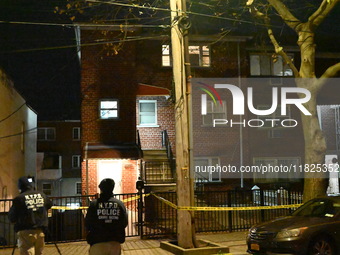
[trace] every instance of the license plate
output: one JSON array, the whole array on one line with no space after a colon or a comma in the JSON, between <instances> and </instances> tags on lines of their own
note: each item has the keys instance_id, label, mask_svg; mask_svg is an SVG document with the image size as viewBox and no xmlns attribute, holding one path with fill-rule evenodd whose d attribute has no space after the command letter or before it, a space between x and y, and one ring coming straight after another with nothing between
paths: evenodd
<instances>
[{"instance_id":1,"label":"license plate","mask_svg":"<svg viewBox=\"0 0 340 255\"><path fill-rule=\"evenodd\" d=\"M259 251L260 249L260 248L259 244L253 243L250 245L251 250Z\"/></svg>"}]
</instances>

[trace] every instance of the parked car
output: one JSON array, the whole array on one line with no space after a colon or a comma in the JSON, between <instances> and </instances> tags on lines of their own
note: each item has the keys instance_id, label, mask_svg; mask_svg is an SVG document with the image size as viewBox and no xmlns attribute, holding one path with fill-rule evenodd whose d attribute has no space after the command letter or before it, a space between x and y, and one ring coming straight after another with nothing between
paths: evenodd
<instances>
[{"instance_id":1,"label":"parked car","mask_svg":"<svg viewBox=\"0 0 340 255\"><path fill-rule=\"evenodd\" d=\"M317 254L340 255L340 196L333 197L317 198L307 202L296 210L292 215L272 220L255 226L250 229L247 238L248 253L257 254L281 254L312 255Z\"/></svg>"}]
</instances>

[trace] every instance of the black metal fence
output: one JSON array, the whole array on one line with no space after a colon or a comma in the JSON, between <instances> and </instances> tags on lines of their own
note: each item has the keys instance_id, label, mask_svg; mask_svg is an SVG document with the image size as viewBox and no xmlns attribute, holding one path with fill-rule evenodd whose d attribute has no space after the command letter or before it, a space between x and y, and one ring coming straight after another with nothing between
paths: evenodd
<instances>
[{"instance_id":1,"label":"black metal fence","mask_svg":"<svg viewBox=\"0 0 340 255\"><path fill-rule=\"evenodd\" d=\"M249 191L244 190L240 191L217 191L195 192L195 207L207 208L212 207L222 209L213 211L205 210L195 211L195 227L197 232L208 232L245 230L257 223L268 220L291 213L295 208L251 210L244 210L241 208L259 206L269 206L299 204L302 202L302 195L297 192L293 192L285 190L257 190ZM177 226L177 211L176 207L177 197L175 192L163 192L165 193L144 194L140 196L136 193L115 195L117 198L123 201L127 208L129 220L129 224L125 231L127 236L139 236L147 238L151 238L163 236L171 236L176 234ZM96 196L77 196L73 197L55 197L51 198L53 202L53 209L49 214L49 233L46 239L51 242L63 242L80 240L84 240L86 236L86 231L84 225L84 220L89 202ZM0 200L0 246L10 246L16 243L15 234L13 230L13 225L9 223L7 216L8 211L12 203L12 200ZM238 207L243 210L225 211L229 207Z\"/></svg>"},{"instance_id":2,"label":"black metal fence","mask_svg":"<svg viewBox=\"0 0 340 255\"><path fill-rule=\"evenodd\" d=\"M285 190L248 190L236 191L227 191L195 192L195 206L203 208L202 210L195 210L194 215L196 232L211 232L236 231L248 229L255 224L290 214L296 208L262 209L243 210L247 207L272 206L298 204L302 203L302 194L298 192L293 192ZM145 215L143 227L143 236L150 237L176 234L177 216L177 209L163 201L168 201L176 205L176 193L165 192L167 193L156 193L145 198ZM239 210L224 210L231 207L241 208ZM214 207L214 210L209 210L209 207Z\"/></svg>"}]
</instances>

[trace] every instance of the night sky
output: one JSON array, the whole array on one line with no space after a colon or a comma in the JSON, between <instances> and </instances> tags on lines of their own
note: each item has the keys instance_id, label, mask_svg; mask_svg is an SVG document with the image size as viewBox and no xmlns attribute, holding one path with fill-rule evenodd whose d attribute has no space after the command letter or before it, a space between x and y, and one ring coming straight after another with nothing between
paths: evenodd
<instances>
[{"instance_id":1,"label":"night sky","mask_svg":"<svg viewBox=\"0 0 340 255\"><path fill-rule=\"evenodd\" d=\"M19 93L25 98L27 102L38 114L38 120L43 120L80 119L80 107L79 84L80 79L79 62L77 55L74 31L72 27L66 27L55 25L47 25L29 24L32 23L40 23L59 24L69 22L69 21L53 12L55 3L48 1L34 1L10 0L8 1L1 1L0 6L0 49L0 65L9 75L14 82L14 85ZM23 22L23 24L14 24L11 22Z\"/></svg>"},{"instance_id":2,"label":"night sky","mask_svg":"<svg viewBox=\"0 0 340 255\"><path fill-rule=\"evenodd\" d=\"M71 24L70 19L64 15L54 14L55 6L65 6L66 0L0 0L0 66L10 75L16 88L38 114L38 120L45 120L80 119L80 70L74 30L72 26L63 26L59 24ZM254 39L264 31L263 26L252 26L247 23L228 22L222 19L214 18L214 8L210 9L200 3L210 1L193 1L190 11L213 15L209 18L192 15L191 33L196 34L212 33L217 34L226 29L235 30L242 28L243 33L254 35ZM340 3L318 30L317 40L318 50L339 52L340 30ZM151 24L170 22L168 18L155 20L157 15L169 16L168 12L160 12L156 14L132 8L134 14L130 13L134 18L145 15L154 17L145 21ZM275 32L286 36L280 36L281 43L288 38L293 39L290 43L296 44L296 36L287 26L277 27ZM233 11L230 5L233 1L222 2L225 6L220 8ZM242 10L242 19L252 20L248 13ZM105 9L103 14L113 10L113 6L103 5ZM97 9L88 10L87 14L100 13ZM321 0L307 0L308 4L314 2L318 4ZM235 6L235 11L239 11L240 5ZM50 25L31 24L40 22ZM296 9L304 14L304 9ZM137 23L142 21L133 19ZM163 31L157 29L158 33ZM120 13L124 14L120 8ZM294 35L292 37L286 35Z\"/></svg>"}]
</instances>

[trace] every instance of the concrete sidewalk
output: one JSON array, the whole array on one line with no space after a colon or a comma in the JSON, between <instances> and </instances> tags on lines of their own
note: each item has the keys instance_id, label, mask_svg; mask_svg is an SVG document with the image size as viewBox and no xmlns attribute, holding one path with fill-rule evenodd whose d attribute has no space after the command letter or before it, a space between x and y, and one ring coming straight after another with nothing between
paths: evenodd
<instances>
[{"instance_id":1,"label":"concrete sidewalk","mask_svg":"<svg viewBox=\"0 0 340 255\"><path fill-rule=\"evenodd\" d=\"M246 232L234 232L230 233L221 233L201 234L197 234L197 239L201 239L213 242L230 248L230 254L237 255L246 255L246 241L245 243ZM166 239L150 240L142 240L138 237L126 238L126 242L122 246L123 250L122 255L169 255L174 254L160 248L160 242ZM62 255L88 255L89 245L85 242L73 242L71 243L61 243L57 245ZM44 251L44 255L59 255L55 245L48 244ZM0 254L5 255L11 255L13 249L0 249ZM14 254L19 255L18 249L16 249Z\"/></svg>"}]
</instances>

